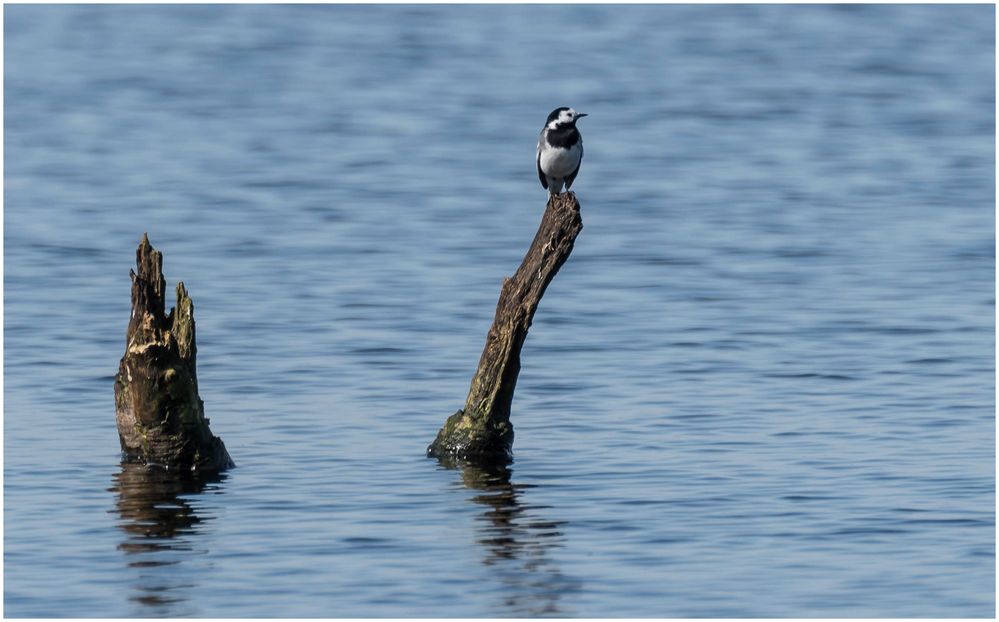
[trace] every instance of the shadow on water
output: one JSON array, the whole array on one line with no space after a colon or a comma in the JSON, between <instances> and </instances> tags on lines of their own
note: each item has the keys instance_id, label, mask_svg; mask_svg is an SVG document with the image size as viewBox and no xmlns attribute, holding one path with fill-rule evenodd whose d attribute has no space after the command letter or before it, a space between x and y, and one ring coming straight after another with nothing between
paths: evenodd
<instances>
[{"instance_id":1,"label":"shadow on water","mask_svg":"<svg viewBox=\"0 0 999 622\"><path fill-rule=\"evenodd\" d=\"M511 483L512 470L508 466L500 464L481 465L442 463L446 468L460 469L464 486L480 493L471 498L471 502L485 507L486 511L477 517L477 542L483 546L486 554L483 561L500 585L504 585L502 606L504 614L519 617L562 616L571 615L559 602L562 596L579 590L578 580L564 576L558 564L550 557L553 549L563 546L565 539L562 530L567 522L545 520L537 516L538 506L531 506L522 500L523 493L533 485Z\"/></svg>"},{"instance_id":2,"label":"shadow on water","mask_svg":"<svg viewBox=\"0 0 999 622\"><path fill-rule=\"evenodd\" d=\"M129 599L141 606L140 616L169 616L188 615L185 593L194 585L185 579L187 574L179 569L185 562L198 554L194 540L199 524L208 519L197 514L188 496L200 494L207 488L214 488L226 478L225 474L196 474L172 472L139 464L122 463L120 472L113 476L114 484L108 491L116 493L116 511L122 520L118 523L125 536L118 549L125 553L128 567L135 571L135 593Z\"/></svg>"}]
</instances>

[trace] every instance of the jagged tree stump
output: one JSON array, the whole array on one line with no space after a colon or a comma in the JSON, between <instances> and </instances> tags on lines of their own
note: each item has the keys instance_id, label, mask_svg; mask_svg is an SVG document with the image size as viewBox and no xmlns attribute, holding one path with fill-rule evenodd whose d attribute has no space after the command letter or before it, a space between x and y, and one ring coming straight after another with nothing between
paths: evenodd
<instances>
[{"instance_id":1,"label":"jagged tree stump","mask_svg":"<svg viewBox=\"0 0 999 622\"><path fill-rule=\"evenodd\" d=\"M426 453L431 456L464 460L507 460L511 458L514 433L510 418L511 405L520 368L520 353L538 305L547 287L571 253L576 238L582 229L580 206L573 193L566 192L549 199L540 227L521 265L512 278L504 279L493 322L463 409L448 418Z\"/></svg>"},{"instance_id":2,"label":"jagged tree stump","mask_svg":"<svg viewBox=\"0 0 999 622\"><path fill-rule=\"evenodd\" d=\"M116 418L124 461L159 465L167 468L200 471L218 471L234 465L221 439L212 435L198 391L196 372L196 348L193 304L182 282L176 287L177 301L169 316L165 314L165 281L162 271L162 254L154 249L145 234L135 254L138 273L131 271L131 314L126 337L126 352L121 360L115 383Z\"/></svg>"}]
</instances>

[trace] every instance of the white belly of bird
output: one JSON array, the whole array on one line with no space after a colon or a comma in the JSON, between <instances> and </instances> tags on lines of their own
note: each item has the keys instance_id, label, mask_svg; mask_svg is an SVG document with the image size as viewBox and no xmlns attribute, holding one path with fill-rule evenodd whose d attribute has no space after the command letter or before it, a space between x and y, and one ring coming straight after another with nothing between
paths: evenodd
<instances>
[{"instance_id":1,"label":"white belly of bird","mask_svg":"<svg viewBox=\"0 0 999 622\"><path fill-rule=\"evenodd\" d=\"M581 154L581 148L579 142L568 149L550 147L541 152L540 165L543 172L549 177L560 179L564 178L571 174L579 165Z\"/></svg>"}]
</instances>

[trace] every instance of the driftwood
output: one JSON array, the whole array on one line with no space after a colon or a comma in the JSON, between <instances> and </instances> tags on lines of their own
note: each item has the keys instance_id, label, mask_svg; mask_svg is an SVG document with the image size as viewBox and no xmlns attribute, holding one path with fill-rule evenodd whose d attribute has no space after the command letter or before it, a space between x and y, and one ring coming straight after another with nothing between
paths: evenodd
<instances>
[{"instance_id":1,"label":"driftwood","mask_svg":"<svg viewBox=\"0 0 999 622\"><path fill-rule=\"evenodd\" d=\"M167 468L200 471L218 471L234 465L221 439L212 435L198 391L196 372L196 348L193 304L182 282L176 287L177 301L169 316L165 314L165 280L162 273L162 254L154 249L145 234L136 252L137 272L131 271L131 314L126 337L126 347L115 382L116 418L124 461L159 465Z\"/></svg>"},{"instance_id":2,"label":"driftwood","mask_svg":"<svg viewBox=\"0 0 999 622\"><path fill-rule=\"evenodd\" d=\"M521 265L513 277L504 280L492 325L463 409L448 418L427 452L429 456L457 458L464 460L507 460L511 458L514 433L510 418L511 405L520 368L520 353L537 307L547 287L571 253L575 239L582 229L579 204L572 192L550 197L539 229Z\"/></svg>"}]
</instances>

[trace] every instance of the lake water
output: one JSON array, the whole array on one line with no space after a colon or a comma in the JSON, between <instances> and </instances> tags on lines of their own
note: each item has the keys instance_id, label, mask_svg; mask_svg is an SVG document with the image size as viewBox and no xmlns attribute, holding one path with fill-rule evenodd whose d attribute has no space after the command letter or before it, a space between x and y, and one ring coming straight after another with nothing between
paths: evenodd
<instances>
[{"instance_id":1,"label":"lake water","mask_svg":"<svg viewBox=\"0 0 999 622\"><path fill-rule=\"evenodd\" d=\"M4 607L7 616L401 616L880 616L991 617L995 612L995 8L989 6L20 6L4 6ZM546 202L534 170L534 142L548 112L562 104L591 114L579 124L588 149L576 186L586 229L542 302L527 341L513 410L515 462L507 469L447 469L423 455L443 421L463 404L504 276L513 273L532 238ZM207 481L182 481L120 464L112 389L129 313L129 269L143 231L163 253L168 287L183 279L196 303L201 391L214 433L223 438L238 467Z\"/></svg>"}]
</instances>

